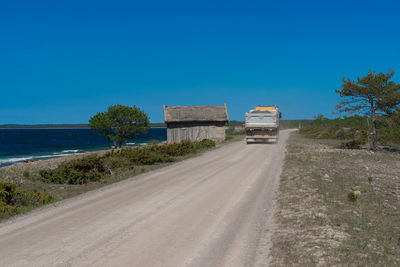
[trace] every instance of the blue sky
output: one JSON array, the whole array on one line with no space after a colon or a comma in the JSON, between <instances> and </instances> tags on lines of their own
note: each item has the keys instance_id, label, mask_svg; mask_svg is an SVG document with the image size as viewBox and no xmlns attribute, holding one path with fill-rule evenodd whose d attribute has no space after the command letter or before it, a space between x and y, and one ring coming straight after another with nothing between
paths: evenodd
<instances>
[{"instance_id":1,"label":"blue sky","mask_svg":"<svg viewBox=\"0 0 400 267\"><path fill-rule=\"evenodd\" d=\"M86 123L89 117L113 104L136 105L146 111L154 123L163 121L162 105L214 105L227 104L230 119L242 120L246 111L259 104L275 104L280 106L284 119L313 118L317 113L330 117L338 100L334 90L340 87L342 77L356 78L372 69L386 72L392 67L395 71L394 81L400 82L400 4L396 1L206 1L30 1L5 0L0 2L0 89L1 93L0 124L11 123L33 124L38 123Z\"/></svg>"}]
</instances>

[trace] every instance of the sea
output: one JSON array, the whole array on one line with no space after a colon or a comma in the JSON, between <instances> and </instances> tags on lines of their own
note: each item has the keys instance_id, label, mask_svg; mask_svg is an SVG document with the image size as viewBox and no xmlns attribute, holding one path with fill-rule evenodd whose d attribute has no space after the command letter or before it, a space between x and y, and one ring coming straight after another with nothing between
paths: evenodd
<instances>
[{"instance_id":1,"label":"sea","mask_svg":"<svg viewBox=\"0 0 400 267\"><path fill-rule=\"evenodd\" d=\"M53 158L81 154L85 152L98 150L107 149L107 139L97 134L97 132L89 129L0 129L0 168L22 162ZM167 140L167 132L166 128L150 128L147 134L141 134L132 140L127 140L123 147L146 145L148 141L155 139L161 142Z\"/></svg>"}]
</instances>

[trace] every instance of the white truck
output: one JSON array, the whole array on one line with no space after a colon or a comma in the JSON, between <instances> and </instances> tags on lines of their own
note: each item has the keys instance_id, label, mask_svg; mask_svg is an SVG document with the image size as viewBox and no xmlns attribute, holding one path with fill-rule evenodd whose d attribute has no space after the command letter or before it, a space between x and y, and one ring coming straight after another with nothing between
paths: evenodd
<instances>
[{"instance_id":1,"label":"white truck","mask_svg":"<svg viewBox=\"0 0 400 267\"><path fill-rule=\"evenodd\" d=\"M278 107L274 106L260 106L251 110L245 114L245 125L246 139L246 143L257 142L261 141L262 142L270 141L278 142L279 132L279 123L281 116Z\"/></svg>"}]
</instances>

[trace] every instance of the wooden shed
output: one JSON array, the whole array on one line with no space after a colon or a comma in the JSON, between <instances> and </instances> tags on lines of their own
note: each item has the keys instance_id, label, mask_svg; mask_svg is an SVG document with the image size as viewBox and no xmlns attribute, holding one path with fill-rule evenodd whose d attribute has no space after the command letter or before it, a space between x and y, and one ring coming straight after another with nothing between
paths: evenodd
<instances>
[{"instance_id":1,"label":"wooden shed","mask_svg":"<svg viewBox=\"0 0 400 267\"><path fill-rule=\"evenodd\" d=\"M200 141L204 139L210 139L216 141L220 141L225 140L225 126L228 121L228 119L226 104L219 106L164 106L164 119L167 126L167 139L168 143L180 142L184 140L196 141Z\"/></svg>"}]
</instances>

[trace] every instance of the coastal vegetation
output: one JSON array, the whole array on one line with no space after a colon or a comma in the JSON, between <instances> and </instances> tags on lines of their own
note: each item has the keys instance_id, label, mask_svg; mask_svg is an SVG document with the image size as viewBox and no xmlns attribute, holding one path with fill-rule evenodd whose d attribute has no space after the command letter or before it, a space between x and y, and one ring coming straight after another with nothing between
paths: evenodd
<instances>
[{"instance_id":1,"label":"coastal vegetation","mask_svg":"<svg viewBox=\"0 0 400 267\"><path fill-rule=\"evenodd\" d=\"M281 176L279 193L277 194L276 229L272 237L271 266L400 266L400 220L399 183L400 171L398 167L400 159L400 154L382 150L372 151L368 149L340 149L341 139L324 139L308 138L305 134L292 133L287 143L286 150L285 162ZM366 122L364 118L350 123L355 125L360 121ZM344 122L349 124L353 118L350 118ZM346 135L351 133L345 131Z\"/></svg>"},{"instance_id":2,"label":"coastal vegetation","mask_svg":"<svg viewBox=\"0 0 400 267\"><path fill-rule=\"evenodd\" d=\"M186 158L215 147L216 143L211 140L203 140L199 142L185 141L181 143L166 144L154 139L149 141L146 145L102 151L94 151L87 154L18 164L0 169L0 181L4 184L1 193L2 199L0 211L0 220L41 206L51 202L69 198L88 191L149 171ZM226 140L218 145L242 139L243 131L238 130L234 133L227 133ZM99 129L107 111L97 116L93 121ZM142 118L142 129L147 125L146 120ZM107 115L107 120L114 117Z\"/></svg>"},{"instance_id":3,"label":"coastal vegetation","mask_svg":"<svg viewBox=\"0 0 400 267\"><path fill-rule=\"evenodd\" d=\"M371 139L370 131L372 122L369 117L356 115L348 117L329 119L319 114L314 120L299 122L300 126L299 132L310 138L319 139L334 139L341 140L341 146L347 146L347 144L353 144L357 143L359 148L366 147L371 148L369 144L372 140ZM385 148L394 149L400 147L400 109L396 108L390 115L384 115L376 116L375 126L376 138L375 149Z\"/></svg>"},{"instance_id":4,"label":"coastal vegetation","mask_svg":"<svg viewBox=\"0 0 400 267\"><path fill-rule=\"evenodd\" d=\"M400 146L400 84L389 81L395 73L390 69L389 73L377 73L370 71L366 76L353 81L349 79L343 79L342 90L335 90L343 99L335 108L336 114L343 113L351 114L353 116L344 116L341 118L329 119L321 114L316 116L315 120L303 121L300 122L300 132L306 136L311 138L322 139L337 139L342 140L341 148L358 148L367 147L371 150L375 150L382 147L388 147L392 149Z\"/></svg>"},{"instance_id":5,"label":"coastal vegetation","mask_svg":"<svg viewBox=\"0 0 400 267\"><path fill-rule=\"evenodd\" d=\"M140 174L186 158L215 147L216 143L210 139L199 142L186 141L181 143L161 144L153 141L153 145L116 149L109 151L92 152L88 155L78 155L71 159L63 158L20 164L0 169L0 220L41 206L49 203L67 198ZM241 136L234 136L235 141Z\"/></svg>"},{"instance_id":6,"label":"coastal vegetation","mask_svg":"<svg viewBox=\"0 0 400 267\"><path fill-rule=\"evenodd\" d=\"M179 157L198 152L202 150L211 148L215 146L215 141L205 139L199 142L184 141L180 143L153 145L115 150L110 151L101 156L92 155L61 163L57 168L53 169L41 170L39 173L43 182L61 184L85 184L91 182L103 181L109 177L111 173L119 169L133 169L138 166L151 165L162 163L173 162Z\"/></svg>"},{"instance_id":7,"label":"coastal vegetation","mask_svg":"<svg viewBox=\"0 0 400 267\"><path fill-rule=\"evenodd\" d=\"M8 182L0 181L0 219L6 218L10 216L15 215L19 213L27 211L37 206L47 204L56 200L49 194L32 190L21 189L17 183Z\"/></svg>"},{"instance_id":8,"label":"coastal vegetation","mask_svg":"<svg viewBox=\"0 0 400 267\"><path fill-rule=\"evenodd\" d=\"M305 121L301 122L301 126L299 132L310 138L321 139L337 139L345 141L348 140L355 140L360 142L365 143L367 139L368 123L368 118L356 115L354 116L341 118L329 119L321 115L317 115L315 120ZM381 126L379 124L379 129Z\"/></svg>"},{"instance_id":9,"label":"coastal vegetation","mask_svg":"<svg viewBox=\"0 0 400 267\"><path fill-rule=\"evenodd\" d=\"M118 104L118 105L109 106L107 112L100 112L91 117L89 121L89 125L90 129L96 130L98 134L107 138L109 147L111 147L111 140L114 141L115 146L122 147L122 145L126 140L135 138L140 133L146 133L149 128L149 119L146 113L136 106L131 107Z\"/></svg>"},{"instance_id":10,"label":"coastal vegetation","mask_svg":"<svg viewBox=\"0 0 400 267\"><path fill-rule=\"evenodd\" d=\"M107 140L108 148L111 148L112 127L112 123L110 118L109 117L106 112L99 112L90 118L89 123L90 130L91 129L97 131L98 135L105 137Z\"/></svg>"},{"instance_id":11,"label":"coastal vegetation","mask_svg":"<svg viewBox=\"0 0 400 267\"><path fill-rule=\"evenodd\" d=\"M398 199L399 193L398 188L400 173L398 166L400 159L399 149L400 145L400 85L390 81L394 73L391 69L388 74L371 71L365 76L353 81L349 79L343 79L342 89L335 91L343 98L336 107L336 113L344 113L354 115L333 119L329 119L322 115L317 115L314 120L300 122L301 127L298 133L293 133L288 141L284 168L281 176L280 191L277 196L278 206L276 213L277 229L272 237L273 245L271 252L273 266L341 266L345 265L376 266L400 266L399 248L400 244L400 207Z\"/></svg>"},{"instance_id":12,"label":"coastal vegetation","mask_svg":"<svg viewBox=\"0 0 400 267\"><path fill-rule=\"evenodd\" d=\"M357 78L357 81L343 78L342 90L335 90L342 97L342 101L335 107L338 113L344 113L351 114L355 113L364 115L369 117L368 134L371 138L369 138L369 148L372 150L376 150L377 142L377 122L378 116L390 116L400 103L400 85L390 80L394 76L394 71L390 69L388 73L377 73L374 71L369 71L366 76Z\"/></svg>"}]
</instances>

